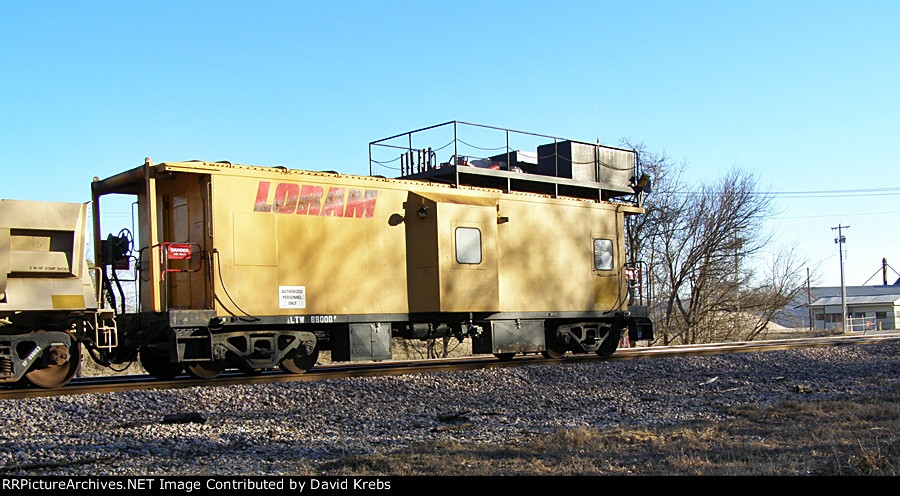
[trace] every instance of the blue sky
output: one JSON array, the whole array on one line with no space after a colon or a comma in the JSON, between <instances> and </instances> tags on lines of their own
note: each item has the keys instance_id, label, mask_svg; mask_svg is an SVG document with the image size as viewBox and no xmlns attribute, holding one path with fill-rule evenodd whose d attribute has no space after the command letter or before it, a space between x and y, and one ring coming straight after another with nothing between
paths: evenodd
<instances>
[{"instance_id":1,"label":"blue sky","mask_svg":"<svg viewBox=\"0 0 900 496\"><path fill-rule=\"evenodd\" d=\"M369 141L448 120L461 120L615 145L626 138L686 164L685 177L698 182L712 180L735 166L756 173L765 191L854 191L849 194L778 195L779 213L767 223L777 243L795 247L824 284L838 284L838 253L831 227L847 224L847 284L861 284L879 269L882 256L900 272L900 239L895 220L900 213L900 171L893 148L900 131L900 1L756 1L432 2L172 1L0 1L0 198L88 201L91 177L105 177L141 164L147 155L157 162L195 159L367 174Z\"/></svg>"}]
</instances>

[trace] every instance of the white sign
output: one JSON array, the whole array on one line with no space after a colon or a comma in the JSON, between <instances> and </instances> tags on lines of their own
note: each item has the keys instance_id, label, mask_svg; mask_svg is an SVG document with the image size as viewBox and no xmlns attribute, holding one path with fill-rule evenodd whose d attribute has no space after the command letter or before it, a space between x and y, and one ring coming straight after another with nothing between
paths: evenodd
<instances>
[{"instance_id":1,"label":"white sign","mask_svg":"<svg viewBox=\"0 0 900 496\"><path fill-rule=\"evenodd\" d=\"M306 309L306 299L305 286L279 286L279 308Z\"/></svg>"}]
</instances>

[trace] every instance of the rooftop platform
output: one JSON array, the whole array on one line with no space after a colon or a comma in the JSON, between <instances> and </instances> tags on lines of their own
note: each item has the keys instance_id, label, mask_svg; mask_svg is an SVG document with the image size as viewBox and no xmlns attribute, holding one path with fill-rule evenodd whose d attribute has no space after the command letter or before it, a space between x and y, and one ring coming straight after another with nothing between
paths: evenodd
<instances>
[{"instance_id":1,"label":"rooftop platform","mask_svg":"<svg viewBox=\"0 0 900 496\"><path fill-rule=\"evenodd\" d=\"M611 200L639 203L644 184L639 173L637 153L631 150L538 134L458 121L452 121L370 142L370 175L394 175L399 178L500 189L509 192L514 191L606 201ZM440 155L448 157L442 161Z\"/></svg>"}]
</instances>

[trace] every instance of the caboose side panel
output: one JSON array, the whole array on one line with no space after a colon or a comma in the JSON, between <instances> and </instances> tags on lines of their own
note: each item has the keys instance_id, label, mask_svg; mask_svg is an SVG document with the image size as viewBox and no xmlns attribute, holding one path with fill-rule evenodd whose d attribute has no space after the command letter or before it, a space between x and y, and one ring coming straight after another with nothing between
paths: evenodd
<instances>
[{"instance_id":1,"label":"caboose side panel","mask_svg":"<svg viewBox=\"0 0 900 496\"><path fill-rule=\"evenodd\" d=\"M346 176L302 176L279 182L259 176L214 175L214 224L219 274L213 274L220 306L225 299L225 289L235 304L252 315L349 315L460 312L500 312L524 314L538 312L604 312L622 309L623 300L622 269L624 244L621 239L623 214L611 205L524 195L513 197L485 190L444 191L400 182L379 184ZM371 217L341 216L326 196L333 190L377 191L377 202ZM611 263L605 268L595 267L595 242L610 244ZM286 304L289 291L303 291L303 297L295 304ZM315 192L316 198L303 200L304 188ZM285 191L298 192L296 200Z\"/></svg>"},{"instance_id":2,"label":"caboose side panel","mask_svg":"<svg viewBox=\"0 0 900 496\"><path fill-rule=\"evenodd\" d=\"M590 202L561 200L530 196L500 200L499 217L501 311L510 313L549 312L603 312L619 309L622 303L619 287L621 253L624 248L615 233L621 232L622 214L616 214L614 207ZM614 241L616 260L605 270L594 269L593 239L605 239Z\"/></svg>"},{"instance_id":3,"label":"caboose side panel","mask_svg":"<svg viewBox=\"0 0 900 496\"><path fill-rule=\"evenodd\" d=\"M402 207L404 193L382 187L372 181L355 181L351 178L315 175L283 177L253 173L249 177L233 175L213 176L215 245L222 278L216 274L216 292L221 310L227 291L234 304L252 315L334 315L394 313L408 313L406 294L399 282L406 281L405 244L403 227L389 221Z\"/></svg>"}]
</instances>

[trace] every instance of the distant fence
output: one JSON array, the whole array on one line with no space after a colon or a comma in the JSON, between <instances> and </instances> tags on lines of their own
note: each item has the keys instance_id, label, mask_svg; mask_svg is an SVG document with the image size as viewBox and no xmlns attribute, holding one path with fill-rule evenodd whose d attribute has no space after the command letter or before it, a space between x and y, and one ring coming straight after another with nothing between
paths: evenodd
<instances>
[{"instance_id":1,"label":"distant fence","mask_svg":"<svg viewBox=\"0 0 900 496\"><path fill-rule=\"evenodd\" d=\"M862 332L880 330L882 326L878 323L873 315L872 317L856 317L848 319L848 327L851 332Z\"/></svg>"}]
</instances>

